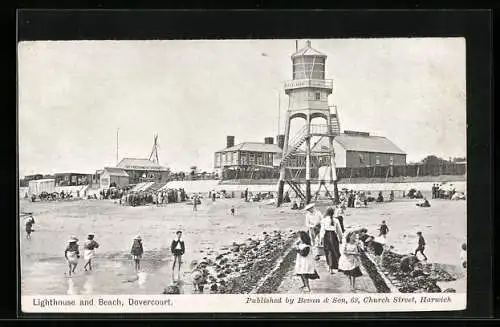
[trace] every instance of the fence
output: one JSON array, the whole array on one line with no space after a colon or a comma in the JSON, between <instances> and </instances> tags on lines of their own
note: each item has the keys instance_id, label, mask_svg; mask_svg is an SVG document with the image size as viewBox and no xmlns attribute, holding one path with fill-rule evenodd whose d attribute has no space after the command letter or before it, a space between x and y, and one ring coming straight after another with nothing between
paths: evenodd
<instances>
[{"instance_id":1,"label":"fence","mask_svg":"<svg viewBox=\"0 0 500 327\"><path fill-rule=\"evenodd\" d=\"M400 177L414 177L429 176L452 175L466 175L467 168L466 164L448 163L446 164L431 165L421 164L414 164L398 166L379 166L367 167L337 168L337 179L364 178L377 178ZM256 169L244 169L236 170L224 169L222 176L222 180L242 179L277 179L279 176L279 166L274 168L254 170ZM305 169L296 170L287 169L286 174L286 178L292 178L305 179ZM311 168L311 179L317 179L319 174L317 168Z\"/></svg>"}]
</instances>

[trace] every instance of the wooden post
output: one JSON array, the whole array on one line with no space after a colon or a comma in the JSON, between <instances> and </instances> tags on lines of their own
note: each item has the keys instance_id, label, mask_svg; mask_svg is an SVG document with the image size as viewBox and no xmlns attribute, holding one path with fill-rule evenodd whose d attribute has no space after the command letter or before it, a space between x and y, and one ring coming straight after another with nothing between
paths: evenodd
<instances>
[{"instance_id":1,"label":"wooden post","mask_svg":"<svg viewBox=\"0 0 500 327\"><path fill-rule=\"evenodd\" d=\"M280 172L278 190L277 207L280 207L283 201L283 195L285 179L286 167L286 166L283 162L281 163ZM288 150L289 135L290 129L290 125L291 121L289 112L287 111L285 123L285 138L283 147L282 152L282 160L286 154Z\"/></svg>"},{"instance_id":2,"label":"wooden post","mask_svg":"<svg viewBox=\"0 0 500 327\"><path fill-rule=\"evenodd\" d=\"M311 148L311 144L310 129L311 117L309 116L308 115L306 125L307 123L307 128L306 149L306 204L309 204L311 200Z\"/></svg>"}]
</instances>

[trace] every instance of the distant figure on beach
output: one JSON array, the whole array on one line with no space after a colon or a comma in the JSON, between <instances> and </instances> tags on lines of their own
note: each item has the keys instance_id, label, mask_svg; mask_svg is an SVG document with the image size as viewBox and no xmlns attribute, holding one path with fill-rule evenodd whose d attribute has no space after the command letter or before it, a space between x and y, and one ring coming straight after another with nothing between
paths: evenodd
<instances>
[{"instance_id":1,"label":"distant figure on beach","mask_svg":"<svg viewBox=\"0 0 500 327\"><path fill-rule=\"evenodd\" d=\"M424 253L426 243L424 237L422 236L422 232L418 231L420 232L417 232L418 240L418 246L416 250L414 255L416 256L418 252L420 252L424 258L425 261L427 261L427 258L425 254Z\"/></svg>"},{"instance_id":2,"label":"distant figure on beach","mask_svg":"<svg viewBox=\"0 0 500 327\"><path fill-rule=\"evenodd\" d=\"M424 200L425 201L416 204L416 206L423 207L431 207L431 206L429 202L425 197Z\"/></svg>"},{"instance_id":3,"label":"distant figure on beach","mask_svg":"<svg viewBox=\"0 0 500 327\"><path fill-rule=\"evenodd\" d=\"M325 216L321 222L320 243L323 244L326 260L329 267L329 271L331 274L335 273L338 269L338 261L340 257L340 244L342 244L343 232L340 224L337 218L334 217L334 209L330 207L326 211Z\"/></svg>"},{"instance_id":4,"label":"distant figure on beach","mask_svg":"<svg viewBox=\"0 0 500 327\"><path fill-rule=\"evenodd\" d=\"M314 248L315 256L316 260L319 260L319 255L317 254L317 250L316 246L319 241L319 235L321 228L321 221L323 218L321 212L315 208L315 203L310 203L304 207L305 212L305 224L309 231L309 236L311 240L311 244Z\"/></svg>"},{"instance_id":5,"label":"distant figure on beach","mask_svg":"<svg viewBox=\"0 0 500 327\"><path fill-rule=\"evenodd\" d=\"M214 190L212 193L212 201L215 202L216 198L216 194Z\"/></svg>"},{"instance_id":6,"label":"distant figure on beach","mask_svg":"<svg viewBox=\"0 0 500 327\"><path fill-rule=\"evenodd\" d=\"M299 290L307 289L308 293L310 290L309 279L318 279L320 278L314 266L314 262L313 255L311 247L311 239L307 232L301 231L299 233L300 240L297 243L295 249L297 253L295 265L295 271L296 275L300 276L303 283L303 285Z\"/></svg>"},{"instance_id":7,"label":"distant figure on beach","mask_svg":"<svg viewBox=\"0 0 500 327\"><path fill-rule=\"evenodd\" d=\"M342 254L339 260L339 270L348 276L351 288L351 292L355 290L355 282L356 278L362 276L362 273L360 269L360 260L359 258L360 254L358 242L356 233L350 231L346 238L346 243L343 249Z\"/></svg>"},{"instance_id":8,"label":"distant figure on beach","mask_svg":"<svg viewBox=\"0 0 500 327\"><path fill-rule=\"evenodd\" d=\"M65 250L64 255L68 263L69 271L68 270L69 276L71 276L73 272L74 273L80 257L79 249L78 244L77 245L78 240L76 237L72 236L68 241L68 245Z\"/></svg>"},{"instance_id":9,"label":"distant figure on beach","mask_svg":"<svg viewBox=\"0 0 500 327\"><path fill-rule=\"evenodd\" d=\"M26 235L26 239L30 240L31 238L31 234L34 230L32 227L35 223L34 217L30 215L26 221L25 225Z\"/></svg>"},{"instance_id":10,"label":"distant figure on beach","mask_svg":"<svg viewBox=\"0 0 500 327\"><path fill-rule=\"evenodd\" d=\"M198 200L198 196L195 194L193 197L192 202L193 200L193 211L197 211Z\"/></svg>"},{"instance_id":11,"label":"distant figure on beach","mask_svg":"<svg viewBox=\"0 0 500 327\"><path fill-rule=\"evenodd\" d=\"M244 194L246 203L247 201L248 203L248 188L246 188Z\"/></svg>"},{"instance_id":12,"label":"distant figure on beach","mask_svg":"<svg viewBox=\"0 0 500 327\"><path fill-rule=\"evenodd\" d=\"M185 244L181 237L182 237L182 231L177 231L176 234L176 239L173 240L171 244L171 251L174 257L174 261L172 267L172 280L175 280L174 275L176 265L177 263L178 271L178 280L180 280L180 271L182 263L182 256L185 252Z\"/></svg>"},{"instance_id":13,"label":"distant figure on beach","mask_svg":"<svg viewBox=\"0 0 500 327\"><path fill-rule=\"evenodd\" d=\"M283 200L284 203L290 203L291 201L288 191L284 193Z\"/></svg>"},{"instance_id":14,"label":"distant figure on beach","mask_svg":"<svg viewBox=\"0 0 500 327\"><path fill-rule=\"evenodd\" d=\"M235 214L235 209L233 205L230 210L231 211L231 215L234 216Z\"/></svg>"},{"instance_id":15,"label":"distant figure on beach","mask_svg":"<svg viewBox=\"0 0 500 327\"><path fill-rule=\"evenodd\" d=\"M461 264L464 269L468 268L467 267L467 247L466 243L463 243L461 247L462 250L460 256Z\"/></svg>"},{"instance_id":16,"label":"distant figure on beach","mask_svg":"<svg viewBox=\"0 0 500 327\"><path fill-rule=\"evenodd\" d=\"M384 202L384 197L383 199L382 191L379 191L378 196L376 200L376 202Z\"/></svg>"},{"instance_id":17,"label":"distant figure on beach","mask_svg":"<svg viewBox=\"0 0 500 327\"><path fill-rule=\"evenodd\" d=\"M390 202L394 201L394 192L395 191L391 190L389 198L389 201L392 201Z\"/></svg>"},{"instance_id":18,"label":"distant figure on beach","mask_svg":"<svg viewBox=\"0 0 500 327\"><path fill-rule=\"evenodd\" d=\"M389 229L387 225L385 220L383 220L379 228L379 236L381 236L385 238L387 238L387 235L389 231Z\"/></svg>"},{"instance_id":19,"label":"distant figure on beach","mask_svg":"<svg viewBox=\"0 0 500 327\"><path fill-rule=\"evenodd\" d=\"M95 249L99 247L99 244L94 240L95 234L93 233L89 233L88 235L88 239L85 241L84 246L84 254L83 252L85 262L86 262L84 266L84 270L87 271L87 265L89 268L89 270L92 270L92 264L91 260L95 255Z\"/></svg>"},{"instance_id":20,"label":"distant figure on beach","mask_svg":"<svg viewBox=\"0 0 500 327\"><path fill-rule=\"evenodd\" d=\"M134 237L133 244L131 250L132 259L134 260L135 268L136 272L140 271L140 261L144 252L143 248L142 239L140 235L136 235L138 236Z\"/></svg>"},{"instance_id":21,"label":"distant figure on beach","mask_svg":"<svg viewBox=\"0 0 500 327\"><path fill-rule=\"evenodd\" d=\"M335 208L335 214L334 212L335 217L338 221L341 227L342 233L346 232L345 231L344 224L344 217L346 206L345 208L345 203L339 203Z\"/></svg>"}]
</instances>

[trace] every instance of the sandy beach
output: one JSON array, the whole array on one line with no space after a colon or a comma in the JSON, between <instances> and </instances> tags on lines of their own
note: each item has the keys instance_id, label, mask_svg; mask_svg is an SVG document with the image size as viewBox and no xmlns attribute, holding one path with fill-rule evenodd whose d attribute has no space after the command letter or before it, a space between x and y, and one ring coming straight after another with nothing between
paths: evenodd
<instances>
[{"instance_id":1,"label":"sandy beach","mask_svg":"<svg viewBox=\"0 0 500 327\"><path fill-rule=\"evenodd\" d=\"M136 207L121 206L108 200L85 200L31 203L23 199L20 203L20 212L33 212L36 222L31 240L25 240L23 221L20 230L20 246L22 289L23 295L46 294L158 294L171 282L171 256L169 247L176 230L183 230L186 247L183 270L184 280L188 280L190 262L215 253L223 247L231 245L233 241L241 242L250 237L259 237L264 232L296 230L302 228L304 221L303 214L288 207L277 208L263 203L247 203L240 199L225 199L214 202L204 199L195 213L191 206L184 203L171 204L161 207L152 206ZM381 221L385 219L389 227L388 243L392 244L397 252L404 253L415 250L417 241L416 232L421 230L427 242L426 254L431 262L459 265L460 245L466 240L466 201L431 200L432 208L418 208L414 200L396 199L394 203L370 204L368 208L349 209L345 218L346 227L365 226L371 234L375 234ZM91 231L96 233L96 240L102 245L97 251L93 272L83 272L82 258L74 277L66 278L67 266L63 255L67 239L72 235L79 237L81 250L86 234ZM129 255L133 237L138 233L142 235L145 253L142 262L142 272L136 275ZM230 216L230 206L236 207L236 216ZM184 292L189 292L190 288L186 286ZM318 206L323 212L325 206Z\"/></svg>"}]
</instances>

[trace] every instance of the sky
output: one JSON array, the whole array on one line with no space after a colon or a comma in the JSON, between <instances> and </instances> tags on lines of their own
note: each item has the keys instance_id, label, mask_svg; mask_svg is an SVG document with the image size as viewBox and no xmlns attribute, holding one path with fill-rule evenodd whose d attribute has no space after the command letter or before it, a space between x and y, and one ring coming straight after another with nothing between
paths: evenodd
<instances>
[{"instance_id":1,"label":"sky","mask_svg":"<svg viewBox=\"0 0 500 327\"><path fill-rule=\"evenodd\" d=\"M295 53L295 40L172 40L138 41L50 41L20 42L18 48L19 112L19 176L37 173L74 172L93 173L98 169L116 165L118 131L118 157L148 158L153 146L154 134L158 133L160 163L176 171L186 171L193 165L204 171L213 171L214 152L225 148L227 135L234 135L236 144L247 141L263 142L265 137L277 135L279 117L280 132L284 130L283 118L289 103L283 89L283 82L292 78L291 54ZM385 136L407 153L407 161L418 161L431 154L446 158L466 155L466 107L465 38L388 38L384 39L311 39L311 46L327 55L326 78L334 79L334 89L328 103L337 106L341 129L369 132L373 135ZM298 40L299 48L305 45L306 40Z\"/></svg>"}]
</instances>

